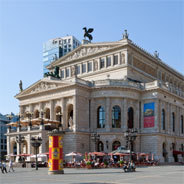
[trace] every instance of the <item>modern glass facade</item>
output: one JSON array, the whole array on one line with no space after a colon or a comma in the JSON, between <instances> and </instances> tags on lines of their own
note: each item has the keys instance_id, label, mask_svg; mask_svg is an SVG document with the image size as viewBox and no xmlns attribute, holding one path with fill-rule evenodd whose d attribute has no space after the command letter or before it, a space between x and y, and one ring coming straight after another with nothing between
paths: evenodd
<instances>
[{"instance_id":1,"label":"modern glass facade","mask_svg":"<svg viewBox=\"0 0 184 184\"><path fill-rule=\"evenodd\" d=\"M73 36L67 36L60 38L52 39L43 44L43 74L44 74L50 71L46 68L51 62L52 62L67 54L69 52L78 47L81 43Z\"/></svg>"}]
</instances>

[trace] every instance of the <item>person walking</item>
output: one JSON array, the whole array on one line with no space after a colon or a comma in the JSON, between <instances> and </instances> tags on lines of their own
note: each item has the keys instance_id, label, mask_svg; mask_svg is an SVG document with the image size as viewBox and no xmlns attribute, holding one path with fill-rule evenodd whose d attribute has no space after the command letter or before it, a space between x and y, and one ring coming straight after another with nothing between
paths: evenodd
<instances>
[{"instance_id":1,"label":"person walking","mask_svg":"<svg viewBox=\"0 0 184 184\"><path fill-rule=\"evenodd\" d=\"M5 160L2 164L2 172L4 175L5 171L7 173L6 165Z\"/></svg>"},{"instance_id":2,"label":"person walking","mask_svg":"<svg viewBox=\"0 0 184 184\"><path fill-rule=\"evenodd\" d=\"M14 173L15 170L13 168L13 163L11 159L10 158L9 165L9 173L11 169Z\"/></svg>"}]
</instances>

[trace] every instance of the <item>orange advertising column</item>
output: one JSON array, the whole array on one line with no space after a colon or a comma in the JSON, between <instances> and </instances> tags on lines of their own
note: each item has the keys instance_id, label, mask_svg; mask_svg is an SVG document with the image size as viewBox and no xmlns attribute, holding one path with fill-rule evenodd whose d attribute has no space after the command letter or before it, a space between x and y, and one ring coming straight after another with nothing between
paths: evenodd
<instances>
[{"instance_id":1,"label":"orange advertising column","mask_svg":"<svg viewBox=\"0 0 184 184\"><path fill-rule=\"evenodd\" d=\"M56 131L58 132L53 132L49 133L49 169L48 173L49 175L54 174L64 174L63 165L63 132L61 131Z\"/></svg>"}]
</instances>

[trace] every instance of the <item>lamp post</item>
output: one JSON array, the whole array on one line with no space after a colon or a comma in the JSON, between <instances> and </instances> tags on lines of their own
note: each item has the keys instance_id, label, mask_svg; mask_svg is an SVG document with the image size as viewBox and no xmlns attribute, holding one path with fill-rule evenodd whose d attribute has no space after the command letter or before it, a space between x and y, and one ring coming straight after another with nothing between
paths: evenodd
<instances>
[{"instance_id":1,"label":"lamp post","mask_svg":"<svg viewBox=\"0 0 184 184\"><path fill-rule=\"evenodd\" d=\"M44 125L44 121L43 118L45 111L41 110L41 125Z\"/></svg>"},{"instance_id":2,"label":"lamp post","mask_svg":"<svg viewBox=\"0 0 184 184\"><path fill-rule=\"evenodd\" d=\"M55 115L59 117L59 121L60 123L58 127L60 131L63 131L62 118L62 113L61 112L57 112L59 113L55 113L57 114Z\"/></svg>"},{"instance_id":3,"label":"lamp post","mask_svg":"<svg viewBox=\"0 0 184 184\"><path fill-rule=\"evenodd\" d=\"M31 139L31 145L35 148L36 152L36 167L35 165L37 171L38 169L38 163L37 156L38 152L37 151L40 146L42 143L42 138L40 137L37 138L33 137Z\"/></svg>"},{"instance_id":4,"label":"lamp post","mask_svg":"<svg viewBox=\"0 0 184 184\"><path fill-rule=\"evenodd\" d=\"M132 160L132 147L133 143L135 140L137 136L137 129L132 129L134 128L130 129L127 129L125 133L124 134L125 138L126 136L126 147L130 149L130 163Z\"/></svg>"},{"instance_id":5,"label":"lamp post","mask_svg":"<svg viewBox=\"0 0 184 184\"><path fill-rule=\"evenodd\" d=\"M100 135L95 132L96 133L92 133L91 135L91 139L94 141L95 145L95 151L97 151L97 143L98 143L100 139Z\"/></svg>"}]
</instances>

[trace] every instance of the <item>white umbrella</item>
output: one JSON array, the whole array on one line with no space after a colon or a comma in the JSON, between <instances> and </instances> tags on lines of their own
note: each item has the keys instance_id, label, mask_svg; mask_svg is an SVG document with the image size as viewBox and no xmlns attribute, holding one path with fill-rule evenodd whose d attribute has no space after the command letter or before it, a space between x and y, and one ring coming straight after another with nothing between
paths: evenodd
<instances>
[{"instance_id":1,"label":"white umbrella","mask_svg":"<svg viewBox=\"0 0 184 184\"><path fill-rule=\"evenodd\" d=\"M37 158L41 158L46 157L48 156L45 154L37 154ZM36 155L32 155L32 156L29 157L31 158L36 158Z\"/></svg>"},{"instance_id":2,"label":"white umbrella","mask_svg":"<svg viewBox=\"0 0 184 184\"><path fill-rule=\"evenodd\" d=\"M70 153L64 155L66 156L82 156L82 154L77 152L72 152Z\"/></svg>"}]
</instances>

